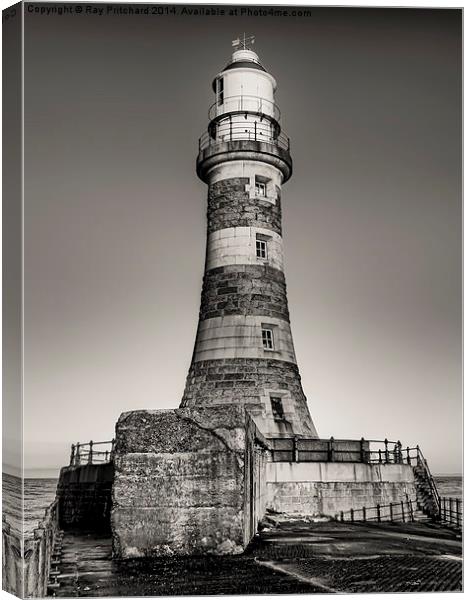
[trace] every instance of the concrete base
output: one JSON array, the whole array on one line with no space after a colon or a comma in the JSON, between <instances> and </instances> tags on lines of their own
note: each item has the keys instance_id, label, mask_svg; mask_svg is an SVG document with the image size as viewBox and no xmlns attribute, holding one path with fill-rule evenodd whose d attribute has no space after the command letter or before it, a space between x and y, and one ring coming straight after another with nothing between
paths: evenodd
<instances>
[{"instance_id":1,"label":"concrete base","mask_svg":"<svg viewBox=\"0 0 469 600\"><path fill-rule=\"evenodd\" d=\"M116 426L115 482L113 488L112 530L114 555L120 558L128 558L149 556L213 554L238 554L244 550L244 471L245 421L244 410L238 407L213 407L204 410L184 409L164 411L138 411L122 414Z\"/></svg>"},{"instance_id":2,"label":"concrete base","mask_svg":"<svg viewBox=\"0 0 469 600\"><path fill-rule=\"evenodd\" d=\"M316 516L336 516L342 511L355 510L402 501L408 497L412 500L416 500L416 491L412 466L397 464L372 465L356 463L282 463L267 463L267 508L289 514Z\"/></svg>"}]
</instances>

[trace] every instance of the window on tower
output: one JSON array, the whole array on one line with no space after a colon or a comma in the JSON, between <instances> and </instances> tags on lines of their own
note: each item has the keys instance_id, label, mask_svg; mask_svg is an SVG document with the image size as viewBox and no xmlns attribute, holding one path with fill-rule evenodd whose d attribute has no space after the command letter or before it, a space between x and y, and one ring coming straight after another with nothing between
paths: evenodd
<instances>
[{"instance_id":1,"label":"window on tower","mask_svg":"<svg viewBox=\"0 0 469 600\"><path fill-rule=\"evenodd\" d=\"M274 349L274 345L273 330L268 328L262 328L262 341L264 349L268 350L272 350Z\"/></svg>"},{"instance_id":2,"label":"window on tower","mask_svg":"<svg viewBox=\"0 0 469 600\"><path fill-rule=\"evenodd\" d=\"M257 257L263 259L267 259L267 242L263 240L256 240L256 253Z\"/></svg>"},{"instance_id":3,"label":"window on tower","mask_svg":"<svg viewBox=\"0 0 469 600\"><path fill-rule=\"evenodd\" d=\"M256 176L255 183L255 192L256 196L262 197L266 197L267 193L267 186L266 182L262 181L260 181Z\"/></svg>"},{"instance_id":4,"label":"window on tower","mask_svg":"<svg viewBox=\"0 0 469 600\"><path fill-rule=\"evenodd\" d=\"M282 401L283 400L279 397L272 396L270 397L272 413L275 421L283 421L285 418Z\"/></svg>"},{"instance_id":5,"label":"window on tower","mask_svg":"<svg viewBox=\"0 0 469 600\"><path fill-rule=\"evenodd\" d=\"M218 105L222 105L224 101L224 82L223 77L221 77L217 79L217 103Z\"/></svg>"}]
</instances>

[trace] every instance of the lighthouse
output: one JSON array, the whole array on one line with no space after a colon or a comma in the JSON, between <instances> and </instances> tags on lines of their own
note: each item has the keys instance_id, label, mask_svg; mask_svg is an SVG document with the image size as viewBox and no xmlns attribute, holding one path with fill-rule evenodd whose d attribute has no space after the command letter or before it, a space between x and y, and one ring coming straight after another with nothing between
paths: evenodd
<instances>
[{"instance_id":1,"label":"lighthouse","mask_svg":"<svg viewBox=\"0 0 469 600\"><path fill-rule=\"evenodd\" d=\"M269 437L317 437L302 387L291 332L284 268L284 252L281 213L281 188L293 174L289 138L282 132L279 109L275 102L276 80L265 68L246 39L234 42L235 49L227 65L213 80L214 101L209 110L207 131L201 136L196 164L197 174L208 187L206 256L198 327L192 359L180 408L240 405L248 409L263 434Z\"/></svg>"}]
</instances>

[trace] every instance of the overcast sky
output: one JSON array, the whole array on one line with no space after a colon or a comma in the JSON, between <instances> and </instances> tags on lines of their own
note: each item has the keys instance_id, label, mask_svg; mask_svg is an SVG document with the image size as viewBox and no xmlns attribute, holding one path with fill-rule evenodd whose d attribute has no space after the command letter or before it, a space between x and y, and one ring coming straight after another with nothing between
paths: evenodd
<instances>
[{"instance_id":1,"label":"overcast sky","mask_svg":"<svg viewBox=\"0 0 469 600\"><path fill-rule=\"evenodd\" d=\"M180 404L195 339L204 261L206 186L195 177L196 142L206 127L212 79L231 57L231 41L244 31L256 36L255 48L267 69L276 77L284 130L291 137L294 173L282 193L287 286L296 353L312 417L321 437L399 438L404 445L420 444L434 473L461 472L461 12L454 10L373 9L310 9L311 17L107 16L25 14L25 460L29 475L54 474L68 459L70 442L111 439L119 413L135 409L175 408Z\"/></svg>"}]
</instances>

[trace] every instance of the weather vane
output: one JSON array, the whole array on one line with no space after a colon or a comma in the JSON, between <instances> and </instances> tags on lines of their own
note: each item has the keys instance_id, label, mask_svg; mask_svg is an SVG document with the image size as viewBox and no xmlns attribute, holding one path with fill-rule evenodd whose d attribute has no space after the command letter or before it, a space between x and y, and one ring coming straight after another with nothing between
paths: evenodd
<instances>
[{"instance_id":1,"label":"weather vane","mask_svg":"<svg viewBox=\"0 0 469 600\"><path fill-rule=\"evenodd\" d=\"M242 40L240 37L232 41L232 46L238 50L241 49L245 50L249 50L254 43L255 41L255 35L247 36L244 32Z\"/></svg>"}]
</instances>

